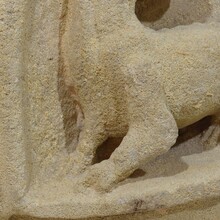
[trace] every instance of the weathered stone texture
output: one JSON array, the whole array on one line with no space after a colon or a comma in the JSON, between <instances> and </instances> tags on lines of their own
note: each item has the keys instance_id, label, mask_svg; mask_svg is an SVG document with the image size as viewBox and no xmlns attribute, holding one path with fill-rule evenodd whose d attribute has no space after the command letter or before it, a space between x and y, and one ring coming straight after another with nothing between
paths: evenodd
<instances>
[{"instance_id":1,"label":"weathered stone texture","mask_svg":"<svg viewBox=\"0 0 220 220\"><path fill-rule=\"evenodd\" d=\"M220 0L214 0L91 0L0 0L0 203L0 220L6 220L13 215L12 219L53 218L70 219L127 214L126 219L156 218L160 215L167 220L179 218L183 219L193 215L198 219L203 215L204 219L208 219L209 213L213 220L219 218L218 206L220 195L220 149L218 143L219 132L220 80ZM184 128L210 114L216 116L215 121L208 117L190 127ZM205 211L191 211L190 207L196 209L201 208ZM174 147L170 149L176 140L179 131L179 137ZM101 163L91 166L96 161ZM213 211L206 207L213 206ZM14 217L17 215L29 217Z\"/></svg>"},{"instance_id":2,"label":"weathered stone texture","mask_svg":"<svg viewBox=\"0 0 220 220\"><path fill-rule=\"evenodd\" d=\"M11 214L15 203L27 192L31 184L36 180L50 178L55 174L51 170L50 164L59 163L59 159L55 159L64 143L62 125L62 116L59 101L58 86L59 33L59 21L61 8L59 1L22 1L1 1L0 21L1 35L1 45L0 88L1 92L0 97L1 104L0 142L1 151L0 158L0 174L1 194L0 207L1 219L8 214Z\"/></svg>"},{"instance_id":3,"label":"weathered stone texture","mask_svg":"<svg viewBox=\"0 0 220 220\"><path fill-rule=\"evenodd\" d=\"M25 129L26 129L25 122L26 120L23 106L24 96L22 84L23 84L23 73L24 69L23 62L23 54L24 32L23 24L25 20L26 1L0 1L1 8L0 11L0 32L1 40L0 47L1 45L0 86L0 146L0 199L0 212L1 219L12 214L12 210L18 199L24 195L29 179L28 169L27 167L28 160L26 156L27 150L25 147L26 138Z\"/></svg>"}]
</instances>

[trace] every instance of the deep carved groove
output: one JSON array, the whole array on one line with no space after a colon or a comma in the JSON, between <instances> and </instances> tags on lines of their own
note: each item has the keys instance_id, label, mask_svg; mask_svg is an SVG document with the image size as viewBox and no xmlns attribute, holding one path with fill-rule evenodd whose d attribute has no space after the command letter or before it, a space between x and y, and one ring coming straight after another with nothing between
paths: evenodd
<instances>
[{"instance_id":1,"label":"deep carved groove","mask_svg":"<svg viewBox=\"0 0 220 220\"><path fill-rule=\"evenodd\" d=\"M65 82L65 74L66 68L65 68L63 51L62 46L63 36L65 32L66 26L66 19L67 17L69 0L64 0L63 3L61 16L60 21L59 42L59 63L58 84L58 89L61 106L63 114L63 119L65 134L66 142L66 146L68 151L72 151L73 150L71 144L73 141L78 139L79 132L76 126L77 117L76 106L76 101L74 98L74 88L68 88Z\"/></svg>"}]
</instances>

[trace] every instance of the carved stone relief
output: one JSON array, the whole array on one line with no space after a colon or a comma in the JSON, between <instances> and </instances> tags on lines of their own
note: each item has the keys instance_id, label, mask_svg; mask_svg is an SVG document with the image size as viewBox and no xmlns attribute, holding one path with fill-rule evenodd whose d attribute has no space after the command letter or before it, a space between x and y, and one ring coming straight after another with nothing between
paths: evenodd
<instances>
[{"instance_id":1,"label":"carved stone relief","mask_svg":"<svg viewBox=\"0 0 220 220\"><path fill-rule=\"evenodd\" d=\"M17 220L21 216L73 219L151 211L164 210L164 215L177 206L187 207L191 202L220 201L220 166L219 162L220 150L219 146L220 126L220 4L219 0L186 1L138 0L84 0L31 1L23 0L19 2L11 0L6 3L2 0L2 35L3 43L1 51L3 76L1 82L2 91L1 99L2 125L0 125L1 136L0 175L0 219L7 219L12 216Z\"/></svg>"}]
</instances>

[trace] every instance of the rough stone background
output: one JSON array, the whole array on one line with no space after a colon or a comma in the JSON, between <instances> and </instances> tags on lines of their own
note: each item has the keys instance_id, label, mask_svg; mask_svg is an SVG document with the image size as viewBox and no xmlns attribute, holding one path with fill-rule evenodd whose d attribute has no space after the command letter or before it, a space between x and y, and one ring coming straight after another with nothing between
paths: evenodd
<instances>
[{"instance_id":1,"label":"rough stone background","mask_svg":"<svg viewBox=\"0 0 220 220\"><path fill-rule=\"evenodd\" d=\"M11 213L16 212L16 202L23 197L28 190L30 186L39 181L45 181L52 178L56 175L56 170L65 158L64 158L69 145L77 136L78 132L76 125L76 113L75 104L71 96L64 83L62 72L62 59L59 48L60 40L62 18L66 0L18 0L0 0L0 52L1 56L0 75L0 213L1 219L7 218ZM219 6L220 4L219 0L204 0L199 2L200 6L196 14L192 9L187 17L187 23L211 20L220 20ZM188 210L167 216L161 219L219 219L219 204L212 207L208 207L201 206L203 210ZM183 1L177 0L172 3L169 12L160 20L150 23L143 19L143 24L158 29L162 27L171 27L185 23L181 23L184 16L178 16L180 12L175 8L180 4L188 5ZM125 219L147 219L148 216L144 214L127 215ZM121 217L110 217L105 219L124 219L125 215ZM174 20L174 11L181 20ZM188 1L193 7L198 1ZM213 2L214 8L209 7L211 1ZM205 9L204 17L200 16ZM24 219L15 217L11 219ZM171 17L166 19L166 16ZM25 219L32 219L29 217Z\"/></svg>"},{"instance_id":2,"label":"rough stone background","mask_svg":"<svg viewBox=\"0 0 220 220\"><path fill-rule=\"evenodd\" d=\"M23 53L24 48L23 46L25 41L23 24L25 19L25 10L26 8L25 1L21 0L22 1L0 1L0 33L1 41L0 45L1 49L0 82L0 143L0 212L1 217L7 217L12 211L14 204L24 193L26 191L29 180L28 167L28 162L27 157L24 152L28 152L26 148L26 143L27 139L26 132L26 123L24 107L23 108L24 99L23 80L25 68L23 64Z\"/></svg>"},{"instance_id":3,"label":"rough stone background","mask_svg":"<svg viewBox=\"0 0 220 220\"><path fill-rule=\"evenodd\" d=\"M10 213L14 203L23 196L33 182L46 176L51 177L47 169L51 169L51 164L60 160L59 150L64 148L64 136L61 108L59 100L58 90L59 30L62 1L38 1L30 0L8 1L0 0L0 27L1 45L0 86L0 116L1 120L0 127L0 198L0 213Z\"/></svg>"},{"instance_id":4,"label":"rough stone background","mask_svg":"<svg viewBox=\"0 0 220 220\"><path fill-rule=\"evenodd\" d=\"M174 220L178 219L183 220L219 220L220 212L220 206L218 201L210 202L205 202L205 204L200 203L195 205L196 204L191 204L187 207L178 207L175 209L171 210L168 212L161 209L160 211L152 213L138 213L126 215L100 218L94 218L80 219L83 220L125 220L123 219L130 220L143 220L147 219L152 220ZM63 220L61 219L39 219L28 217L18 217L14 216L9 220Z\"/></svg>"}]
</instances>

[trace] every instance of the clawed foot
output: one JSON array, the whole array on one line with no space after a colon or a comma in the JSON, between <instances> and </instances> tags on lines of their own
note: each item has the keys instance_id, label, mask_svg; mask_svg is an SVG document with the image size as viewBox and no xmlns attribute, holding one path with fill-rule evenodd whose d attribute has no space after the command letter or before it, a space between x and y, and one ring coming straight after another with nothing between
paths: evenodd
<instances>
[{"instance_id":1,"label":"clawed foot","mask_svg":"<svg viewBox=\"0 0 220 220\"><path fill-rule=\"evenodd\" d=\"M63 177L69 177L73 178L74 184L77 185L78 190L83 189L94 189L98 192L105 193L103 192L108 192L113 188L114 184L115 184L119 182L119 178L116 174L115 164L108 160L102 162L91 166L91 158L87 158L82 154L78 153L80 152L75 151L75 152L69 155L68 161L66 161L66 166L62 166L64 167L60 170L60 176Z\"/></svg>"},{"instance_id":2,"label":"clawed foot","mask_svg":"<svg viewBox=\"0 0 220 220\"><path fill-rule=\"evenodd\" d=\"M114 165L109 161L107 160L95 165L94 165L90 167L81 175L77 177L78 178L78 184L82 185L86 188L92 188L99 192L103 193L105 192L109 192L118 181L118 178L115 172L115 170Z\"/></svg>"}]
</instances>

